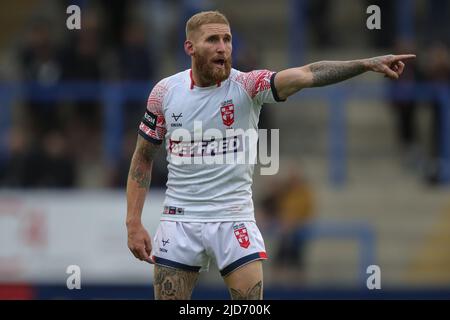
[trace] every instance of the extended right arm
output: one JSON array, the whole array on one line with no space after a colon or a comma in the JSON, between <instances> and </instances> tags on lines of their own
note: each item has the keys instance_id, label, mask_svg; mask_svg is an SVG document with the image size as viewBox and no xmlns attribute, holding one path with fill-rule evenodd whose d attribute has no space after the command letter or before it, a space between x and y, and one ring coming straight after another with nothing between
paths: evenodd
<instances>
[{"instance_id":1,"label":"extended right arm","mask_svg":"<svg viewBox=\"0 0 450 320\"><path fill-rule=\"evenodd\" d=\"M283 100L302 89L313 87L320 87L329 85L343 81L361 74L365 72L370 71L381 73L392 79L398 79L402 73L405 66L404 61L417 57L412 54L405 54L403 55L390 55L375 57L366 59L347 61L320 61L300 67L283 70L277 73L275 80L275 85L279 98Z\"/></svg>"},{"instance_id":2,"label":"extended right arm","mask_svg":"<svg viewBox=\"0 0 450 320\"><path fill-rule=\"evenodd\" d=\"M128 234L128 246L136 258L150 262L151 242L149 235L142 225L141 218L143 207L150 183L153 160L157 151L159 150L160 145L149 142L139 135L138 135L136 148L132 158L127 183L127 212L126 223Z\"/></svg>"}]
</instances>

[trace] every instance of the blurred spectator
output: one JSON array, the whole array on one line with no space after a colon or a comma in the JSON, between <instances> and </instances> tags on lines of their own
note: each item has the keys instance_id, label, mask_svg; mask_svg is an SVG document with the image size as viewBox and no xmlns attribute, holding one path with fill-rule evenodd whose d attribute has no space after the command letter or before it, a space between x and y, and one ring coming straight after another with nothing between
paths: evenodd
<instances>
[{"instance_id":1,"label":"blurred spectator","mask_svg":"<svg viewBox=\"0 0 450 320\"><path fill-rule=\"evenodd\" d=\"M37 173L39 170L38 166L39 160L38 153L28 134L30 132L22 128L13 128L10 132L8 142L9 155L5 167L0 176L0 185L4 187L11 187L15 188L24 187L30 187L36 185Z\"/></svg>"},{"instance_id":2,"label":"blurred spectator","mask_svg":"<svg viewBox=\"0 0 450 320\"><path fill-rule=\"evenodd\" d=\"M155 58L152 53L152 48L147 42L146 30L143 24L136 22L131 22L125 26L123 33L123 44L119 52L119 63L120 77L122 81L148 83L149 88L154 84L156 72L156 67ZM125 129L136 129L139 122L142 117L145 110L145 102L146 97L139 101L129 101L124 105Z\"/></svg>"},{"instance_id":3,"label":"blurred spectator","mask_svg":"<svg viewBox=\"0 0 450 320\"><path fill-rule=\"evenodd\" d=\"M80 30L73 34L73 38L66 49L63 56L63 76L64 80L91 80L95 81L101 79L101 74L100 63L102 46L100 24L100 17L94 12L86 12L83 16L83 26Z\"/></svg>"},{"instance_id":4,"label":"blurred spectator","mask_svg":"<svg viewBox=\"0 0 450 320\"><path fill-rule=\"evenodd\" d=\"M125 0L103 1L101 0L96 2L101 6L101 11L105 18L105 30L109 31L104 35L107 39L108 43L115 49L118 49L121 43L121 35L125 26L126 16L128 14L129 8L132 2Z\"/></svg>"},{"instance_id":5,"label":"blurred spectator","mask_svg":"<svg viewBox=\"0 0 450 320\"><path fill-rule=\"evenodd\" d=\"M144 25L136 22L131 22L125 26L123 33L123 44L120 50L119 59L121 74L121 78L124 80L147 81L155 76L155 66L153 54L151 49L147 43L146 32Z\"/></svg>"},{"instance_id":6,"label":"blurred spectator","mask_svg":"<svg viewBox=\"0 0 450 320\"><path fill-rule=\"evenodd\" d=\"M303 274L306 244L306 239L302 235L302 231L311 220L314 214L315 206L313 192L310 186L303 176L296 170L291 169L287 178L280 182L273 185L273 190L263 201L263 209L267 219L274 221L277 226L277 239L279 239L279 245L276 251L276 256L274 260L274 266L278 271L274 273L282 278L281 280L297 279L301 278Z\"/></svg>"},{"instance_id":7,"label":"blurred spectator","mask_svg":"<svg viewBox=\"0 0 450 320\"><path fill-rule=\"evenodd\" d=\"M314 44L319 47L329 47L335 43L334 38L334 34L332 29L330 25L332 19L331 0L315 0L313 1L307 1L306 4L307 5L306 10L307 14L305 15L307 19L306 25L309 27L311 32L313 36L311 37Z\"/></svg>"},{"instance_id":8,"label":"blurred spectator","mask_svg":"<svg viewBox=\"0 0 450 320\"><path fill-rule=\"evenodd\" d=\"M418 83L423 78L416 63L413 61L408 66L399 80L391 83L390 93L391 97L391 106L395 116L396 132L399 143L401 147L401 152L406 156L406 165L419 165L418 129L416 121L417 107L417 100L414 95ZM414 44L408 41L398 41L395 52L416 52Z\"/></svg>"},{"instance_id":9,"label":"blurred spectator","mask_svg":"<svg viewBox=\"0 0 450 320\"><path fill-rule=\"evenodd\" d=\"M26 42L20 56L23 67L23 75L25 80L30 81L34 81L42 85L47 85L56 83L60 76L60 67L57 58L57 53L55 44L52 36L50 22L43 20L36 20L31 26L29 33L26 37Z\"/></svg>"},{"instance_id":10,"label":"blurred spectator","mask_svg":"<svg viewBox=\"0 0 450 320\"><path fill-rule=\"evenodd\" d=\"M10 156L6 165L4 175L0 177L0 185L7 187L43 188L60 187L73 187L75 180L75 165L68 153L66 141L60 132L53 131L45 134L41 143L39 140L33 140L27 135L28 131L23 128L17 128L11 131L9 150Z\"/></svg>"},{"instance_id":11,"label":"blurred spectator","mask_svg":"<svg viewBox=\"0 0 450 320\"><path fill-rule=\"evenodd\" d=\"M443 106L438 96L436 96L430 105L432 114L431 133L431 138L430 159L427 172L427 181L432 185L439 184L440 180L439 178L441 173L442 145L444 137L443 134L450 135L450 133L442 133L442 122L443 118L442 111ZM442 43L436 43L431 46L429 54L427 70L427 76L428 80L438 85L446 84L447 86L450 82L450 55L448 47Z\"/></svg>"},{"instance_id":12,"label":"blurred spectator","mask_svg":"<svg viewBox=\"0 0 450 320\"><path fill-rule=\"evenodd\" d=\"M28 84L36 85L44 87L54 85L59 81L61 73L61 68L57 57L58 53L56 48L51 30L52 27L48 21L42 20L37 20L32 24L28 34L27 34L24 46L19 55L21 64L23 80ZM56 102L42 102L34 100L29 97L25 103L26 113L33 116L27 125L30 130L39 135L48 130L52 129L57 122L56 115Z\"/></svg>"},{"instance_id":13,"label":"blurred spectator","mask_svg":"<svg viewBox=\"0 0 450 320\"><path fill-rule=\"evenodd\" d=\"M152 53L152 48L147 42L147 32L143 23L132 21L125 25L122 35L122 44L118 52L118 68L121 81L132 83L148 83L149 90L152 86L156 72L155 58ZM140 100L130 100L125 102L123 106L124 114L124 126L125 132L122 147L122 153L116 168L111 168L111 171L108 184L112 187L125 187L128 175L129 166L135 145L138 125L145 111L146 100L147 95ZM156 173L157 161L154 164L152 179L152 186L158 186L158 174Z\"/></svg>"},{"instance_id":14,"label":"blurred spectator","mask_svg":"<svg viewBox=\"0 0 450 320\"><path fill-rule=\"evenodd\" d=\"M396 22L398 20L397 13L397 1L387 0L367 0L366 3L365 9L371 5L376 5L380 8L381 14L381 30L373 30L368 34L372 36L374 47L381 49L385 49L392 48L395 44L395 38L398 32ZM366 19L369 15L365 15Z\"/></svg>"},{"instance_id":15,"label":"blurred spectator","mask_svg":"<svg viewBox=\"0 0 450 320\"><path fill-rule=\"evenodd\" d=\"M105 72L102 65L104 49L101 34L102 20L98 14L94 11L83 11L82 26L81 30L72 33L73 38L65 49L62 58L62 68L63 66L62 79L67 83L92 82L91 86L98 86L103 78ZM97 98L78 100L67 108L64 121L69 128L68 133L68 139L71 141L81 140L81 143L72 144L74 148L74 155L77 161L87 160L84 162L94 164L95 161L101 158L101 149L94 142L99 142L102 131L102 112L101 103Z\"/></svg>"},{"instance_id":16,"label":"blurred spectator","mask_svg":"<svg viewBox=\"0 0 450 320\"><path fill-rule=\"evenodd\" d=\"M68 150L67 141L63 135L63 134L57 131L53 131L46 134L42 142L42 150L43 148L41 166L39 176L38 186L48 188L52 187L59 188L67 188L74 187L75 181L75 164Z\"/></svg>"},{"instance_id":17,"label":"blurred spectator","mask_svg":"<svg viewBox=\"0 0 450 320\"><path fill-rule=\"evenodd\" d=\"M450 44L450 36L449 32L450 28L450 2L447 0L429 0L426 1L428 8L428 14L426 22L427 30L425 38L429 42L444 41Z\"/></svg>"}]
</instances>

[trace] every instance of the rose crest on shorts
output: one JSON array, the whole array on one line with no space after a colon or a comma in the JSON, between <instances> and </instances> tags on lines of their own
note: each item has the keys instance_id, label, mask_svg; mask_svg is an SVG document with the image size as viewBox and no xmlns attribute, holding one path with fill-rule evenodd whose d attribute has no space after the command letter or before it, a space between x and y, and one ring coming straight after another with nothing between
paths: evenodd
<instances>
[{"instance_id":1,"label":"rose crest on shorts","mask_svg":"<svg viewBox=\"0 0 450 320\"><path fill-rule=\"evenodd\" d=\"M247 230L244 223L240 223L233 226L234 232L234 234L239 243L240 246L244 248L248 248L250 244L250 242Z\"/></svg>"},{"instance_id":2,"label":"rose crest on shorts","mask_svg":"<svg viewBox=\"0 0 450 320\"><path fill-rule=\"evenodd\" d=\"M223 124L226 126L231 126L234 122L234 105L232 100L233 99L222 102L221 113Z\"/></svg>"}]
</instances>

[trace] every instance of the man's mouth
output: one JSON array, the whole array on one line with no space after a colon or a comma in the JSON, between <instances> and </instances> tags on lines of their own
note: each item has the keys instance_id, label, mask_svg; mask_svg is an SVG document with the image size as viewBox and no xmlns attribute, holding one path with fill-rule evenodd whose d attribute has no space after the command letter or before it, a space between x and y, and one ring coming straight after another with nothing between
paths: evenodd
<instances>
[{"instance_id":1,"label":"man's mouth","mask_svg":"<svg viewBox=\"0 0 450 320\"><path fill-rule=\"evenodd\" d=\"M225 59L214 59L212 62L217 66L221 68L224 67L225 63Z\"/></svg>"}]
</instances>

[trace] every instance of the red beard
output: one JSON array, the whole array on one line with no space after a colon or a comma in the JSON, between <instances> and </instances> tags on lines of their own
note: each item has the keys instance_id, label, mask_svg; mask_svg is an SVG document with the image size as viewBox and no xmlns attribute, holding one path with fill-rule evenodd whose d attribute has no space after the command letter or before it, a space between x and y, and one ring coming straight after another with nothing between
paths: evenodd
<instances>
[{"instance_id":1,"label":"red beard","mask_svg":"<svg viewBox=\"0 0 450 320\"><path fill-rule=\"evenodd\" d=\"M210 83L211 85L217 83L221 82L225 80L229 77L231 70L232 61L231 57L225 60L224 64L224 68L217 68L215 64L210 60L207 59L204 55L198 54L196 58L197 71L201 79L206 83Z\"/></svg>"}]
</instances>

